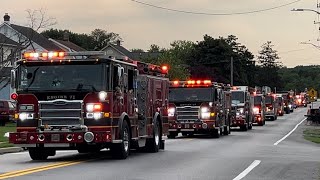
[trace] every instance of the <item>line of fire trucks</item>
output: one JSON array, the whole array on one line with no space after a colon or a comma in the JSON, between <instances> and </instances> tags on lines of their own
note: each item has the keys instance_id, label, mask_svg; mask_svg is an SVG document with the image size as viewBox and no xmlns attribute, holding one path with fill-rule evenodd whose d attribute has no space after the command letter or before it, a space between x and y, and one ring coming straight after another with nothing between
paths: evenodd
<instances>
[{"instance_id":1,"label":"line of fire trucks","mask_svg":"<svg viewBox=\"0 0 320 180\"><path fill-rule=\"evenodd\" d=\"M81 153L97 152L105 148L109 149L114 157L121 159L127 158L130 153L130 149L140 149L151 152L157 152L165 147L164 135L174 139L179 133L183 135L206 134L217 138L221 135L229 135L232 127L238 127L245 131L252 128L253 124L264 125L266 119L276 120L278 116L292 112L296 105L300 106L307 103L308 99L306 94L300 94L295 104L295 96L290 92L272 94L270 87L254 88L243 86L231 86L206 80L168 81L168 66L158 66L128 59L117 59L105 55L105 52L32 52L24 54L23 58L17 62L17 66L11 71L11 85L15 92L11 95L11 99L15 100L17 105L15 116L17 126L16 131L9 134L9 141L17 146L28 149L30 157L34 160L44 160L55 155L57 150L77 150Z\"/></svg>"}]
</instances>

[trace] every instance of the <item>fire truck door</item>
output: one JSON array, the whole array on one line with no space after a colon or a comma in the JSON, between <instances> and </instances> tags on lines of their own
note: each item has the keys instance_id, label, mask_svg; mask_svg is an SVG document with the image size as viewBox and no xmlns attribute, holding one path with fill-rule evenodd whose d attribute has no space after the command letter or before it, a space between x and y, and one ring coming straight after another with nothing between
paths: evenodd
<instances>
[{"instance_id":1,"label":"fire truck door","mask_svg":"<svg viewBox=\"0 0 320 180\"><path fill-rule=\"evenodd\" d=\"M123 80L124 68L120 65L115 65L113 69L113 82L114 98L113 103L114 101L113 110L113 115L116 116L120 116L124 110L124 85Z\"/></svg>"}]
</instances>

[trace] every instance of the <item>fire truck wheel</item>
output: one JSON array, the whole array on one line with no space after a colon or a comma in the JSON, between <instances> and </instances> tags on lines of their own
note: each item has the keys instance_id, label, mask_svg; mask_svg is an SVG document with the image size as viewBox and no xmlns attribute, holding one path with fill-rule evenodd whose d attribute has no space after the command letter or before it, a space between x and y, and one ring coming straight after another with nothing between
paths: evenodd
<instances>
[{"instance_id":1,"label":"fire truck wheel","mask_svg":"<svg viewBox=\"0 0 320 180\"><path fill-rule=\"evenodd\" d=\"M212 136L210 137L216 138L220 138L220 128L218 129L216 129L212 131L210 135Z\"/></svg>"},{"instance_id":2,"label":"fire truck wheel","mask_svg":"<svg viewBox=\"0 0 320 180\"><path fill-rule=\"evenodd\" d=\"M244 125L243 125L239 128L243 131L247 131L248 129L248 124Z\"/></svg>"},{"instance_id":3,"label":"fire truck wheel","mask_svg":"<svg viewBox=\"0 0 320 180\"><path fill-rule=\"evenodd\" d=\"M177 138L175 137L179 134L175 132L168 132L170 133L166 136L170 139L172 139Z\"/></svg>"},{"instance_id":4,"label":"fire truck wheel","mask_svg":"<svg viewBox=\"0 0 320 180\"><path fill-rule=\"evenodd\" d=\"M43 148L29 148L29 154L32 160L46 160L48 158L49 154L49 152Z\"/></svg>"},{"instance_id":5,"label":"fire truck wheel","mask_svg":"<svg viewBox=\"0 0 320 180\"><path fill-rule=\"evenodd\" d=\"M224 129L223 135L224 134L225 135L229 135L230 134L230 130L229 126L225 126Z\"/></svg>"},{"instance_id":6,"label":"fire truck wheel","mask_svg":"<svg viewBox=\"0 0 320 180\"><path fill-rule=\"evenodd\" d=\"M129 156L130 150L130 139L131 139L129 127L127 123L127 121L123 121L122 127L120 131L120 135L122 142L118 144L117 143L113 144L111 148L110 149L113 156L114 157L117 159L125 159Z\"/></svg>"},{"instance_id":7,"label":"fire truck wheel","mask_svg":"<svg viewBox=\"0 0 320 180\"><path fill-rule=\"evenodd\" d=\"M161 140L161 134L160 130L161 131L159 122L158 119L154 125L153 132L153 138L150 138L146 140L146 150L149 152L155 153L159 151Z\"/></svg>"}]
</instances>

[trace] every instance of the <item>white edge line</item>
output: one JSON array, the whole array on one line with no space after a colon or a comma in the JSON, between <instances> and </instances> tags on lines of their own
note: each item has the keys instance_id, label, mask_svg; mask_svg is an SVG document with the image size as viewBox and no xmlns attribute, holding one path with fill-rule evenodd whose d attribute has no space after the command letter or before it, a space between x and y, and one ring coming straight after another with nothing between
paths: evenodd
<instances>
[{"instance_id":1,"label":"white edge line","mask_svg":"<svg viewBox=\"0 0 320 180\"><path fill-rule=\"evenodd\" d=\"M256 161L252 161L254 162L247 168L236 177L232 180L240 180L246 176L248 174L257 166L261 163L261 160L254 160Z\"/></svg>"},{"instance_id":2,"label":"white edge line","mask_svg":"<svg viewBox=\"0 0 320 180\"><path fill-rule=\"evenodd\" d=\"M305 118L300 122L286 135L275 143L274 142L275 147L277 145L284 140L289 136L297 129L299 125L303 123L307 118Z\"/></svg>"}]
</instances>

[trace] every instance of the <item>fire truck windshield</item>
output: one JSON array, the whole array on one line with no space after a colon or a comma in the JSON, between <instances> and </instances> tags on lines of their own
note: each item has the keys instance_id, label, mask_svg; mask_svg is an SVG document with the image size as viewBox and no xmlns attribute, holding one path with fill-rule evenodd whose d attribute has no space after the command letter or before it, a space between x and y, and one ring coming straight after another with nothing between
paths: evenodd
<instances>
[{"instance_id":1,"label":"fire truck windshield","mask_svg":"<svg viewBox=\"0 0 320 180\"><path fill-rule=\"evenodd\" d=\"M169 92L169 98L170 102L209 102L213 101L213 100L214 91L210 88L171 88Z\"/></svg>"},{"instance_id":2,"label":"fire truck windshield","mask_svg":"<svg viewBox=\"0 0 320 180\"><path fill-rule=\"evenodd\" d=\"M235 104L244 103L245 99L245 93L241 91L232 91L232 103Z\"/></svg>"},{"instance_id":3,"label":"fire truck windshield","mask_svg":"<svg viewBox=\"0 0 320 180\"><path fill-rule=\"evenodd\" d=\"M261 105L262 99L262 97L260 96L254 96L254 105Z\"/></svg>"},{"instance_id":4,"label":"fire truck windshield","mask_svg":"<svg viewBox=\"0 0 320 180\"><path fill-rule=\"evenodd\" d=\"M274 96L266 96L265 99L265 103L268 104L272 104L274 102L273 97Z\"/></svg>"},{"instance_id":5,"label":"fire truck windshield","mask_svg":"<svg viewBox=\"0 0 320 180\"><path fill-rule=\"evenodd\" d=\"M27 66L23 65L19 67L18 74L18 91L62 91L66 90L81 91L91 91L102 90L102 64L94 65L72 65L59 65L37 66Z\"/></svg>"}]
</instances>

